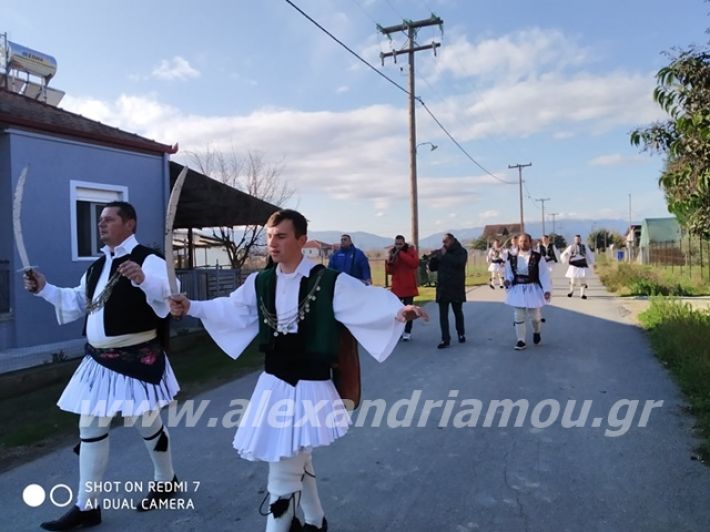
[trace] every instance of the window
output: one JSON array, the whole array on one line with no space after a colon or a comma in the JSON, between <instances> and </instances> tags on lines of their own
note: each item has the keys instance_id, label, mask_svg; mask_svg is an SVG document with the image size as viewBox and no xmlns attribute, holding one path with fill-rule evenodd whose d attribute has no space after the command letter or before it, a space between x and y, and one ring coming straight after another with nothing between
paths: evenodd
<instances>
[{"instance_id":1,"label":"window","mask_svg":"<svg viewBox=\"0 0 710 532\"><path fill-rule=\"evenodd\" d=\"M72 236L72 260L90 260L98 255L103 245L100 241L97 226L101 211L106 204L113 201L128 201L128 188L124 186L91 183L71 180L70 185Z\"/></svg>"}]
</instances>

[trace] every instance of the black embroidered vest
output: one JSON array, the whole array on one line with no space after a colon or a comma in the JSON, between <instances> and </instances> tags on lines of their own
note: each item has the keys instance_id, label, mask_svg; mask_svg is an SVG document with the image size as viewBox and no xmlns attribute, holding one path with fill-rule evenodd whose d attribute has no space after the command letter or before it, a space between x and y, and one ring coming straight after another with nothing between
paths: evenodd
<instances>
[{"instance_id":1,"label":"black embroidered vest","mask_svg":"<svg viewBox=\"0 0 710 532\"><path fill-rule=\"evenodd\" d=\"M528 275L518 274L517 269L518 264L517 261L518 255L513 255L509 256L509 263L513 276L513 280L512 282L513 286L519 284L526 284L537 283L541 288L542 286L539 277L539 263L541 259L541 254L535 251L531 251L528 263Z\"/></svg>"}]
</instances>

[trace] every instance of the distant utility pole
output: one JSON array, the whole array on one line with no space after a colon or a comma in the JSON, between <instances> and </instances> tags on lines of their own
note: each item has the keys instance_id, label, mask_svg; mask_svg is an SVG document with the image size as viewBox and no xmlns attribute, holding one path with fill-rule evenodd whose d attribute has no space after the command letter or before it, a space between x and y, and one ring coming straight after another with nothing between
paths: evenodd
<instances>
[{"instance_id":1,"label":"distant utility pole","mask_svg":"<svg viewBox=\"0 0 710 532\"><path fill-rule=\"evenodd\" d=\"M551 198L539 198L534 200L537 202L541 202L542 212L542 235L546 234L545 231L545 202L551 200Z\"/></svg>"},{"instance_id":2,"label":"distant utility pole","mask_svg":"<svg viewBox=\"0 0 710 532\"><path fill-rule=\"evenodd\" d=\"M381 32L388 36L392 33L399 32L406 32L408 37L407 47L402 49L380 54L383 66L385 57L393 57L395 64L398 55L408 53L409 77L409 115L410 129L409 134L411 207L411 237L415 246L419 251L418 210L416 140L415 101L415 81L414 54L419 51L431 49L436 53L436 48L442 45L432 40L431 44L420 46L415 44L417 29L434 25L443 26L443 19L433 15L428 19L416 21L404 21L399 25L387 27L377 27Z\"/></svg>"},{"instance_id":3,"label":"distant utility pole","mask_svg":"<svg viewBox=\"0 0 710 532\"><path fill-rule=\"evenodd\" d=\"M551 213L548 215L552 217L552 234L556 234L555 225L555 217L560 214L558 213Z\"/></svg>"},{"instance_id":4,"label":"distant utility pole","mask_svg":"<svg viewBox=\"0 0 710 532\"><path fill-rule=\"evenodd\" d=\"M513 165L508 165L508 169L518 168L519 174L519 191L520 213L520 219L521 233L525 231L524 222L523 204L522 181L522 168L532 166L532 163L523 164L519 164Z\"/></svg>"}]
</instances>

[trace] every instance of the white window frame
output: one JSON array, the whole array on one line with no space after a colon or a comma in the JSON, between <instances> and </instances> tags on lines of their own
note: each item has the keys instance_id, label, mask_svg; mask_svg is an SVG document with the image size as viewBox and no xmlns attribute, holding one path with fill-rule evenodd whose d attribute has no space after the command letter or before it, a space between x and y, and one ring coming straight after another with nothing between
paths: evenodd
<instances>
[{"instance_id":1,"label":"white window frame","mask_svg":"<svg viewBox=\"0 0 710 532\"><path fill-rule=\"evenodd\" d=\"M78 248L79 246L77 235L77 201L83 201L105 203L112 201L129 201L129 190L127 186L91 182L74 180L70 180L70 206L71 230L72 261L77 262L97 260L95 256L79 256Z\"/></svg>"}]
</instances>

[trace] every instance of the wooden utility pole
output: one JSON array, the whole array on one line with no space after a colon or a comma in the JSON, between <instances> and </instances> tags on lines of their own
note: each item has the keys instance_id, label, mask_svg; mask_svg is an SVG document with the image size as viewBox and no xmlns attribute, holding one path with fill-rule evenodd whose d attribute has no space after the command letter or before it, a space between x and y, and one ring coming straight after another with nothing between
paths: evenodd
<instances>
[{"instance_id":1,"label":"wooden utility pole","mask_svg":"<svg viewBox=\"0 0 710 532\"><path fill-rule=\"evenodd\" d=\"M521 233L525 231L524 222L523 200L522 183L522 168L532 166L532 163L522 164L519 163L515 165L508 165L508 169L517 168L519 172L519 193L520 221Z\"/></svg>"},{"instance_id":2,"label":"wooden utility pole","mask_svg":"<svg viewBox=\"0 0 710 532\"><path fill-rule=\"evenodd\" d=\"M548 215L552 217L552 234L555 234L556 236L555 223L555 217L559 215L559 213L551 213Z\"/></svg>"},{"instance_id":3,"label":"wooden utility pole","mask_svg":"<svg viewBox=\"0 0 710 532\"><path fill-rule=\"evenodd\" d=\"M534 200L537 202L541 202L542 214L542 235L546 234L545 231L545 202L551 200L551 198L539 198Z\"/></svg>"},{"instance_id":4,"label":"wooden utility pole","mask_svg":"<svg viewBox=\"0 0 710 532\"><path fill-rule=\"evenodd\" d=\"M377 27L381 32L388 36L392 33L399 32L406 32L408 37L407 47L402 49L380 54L383 66L385 57L393 57L395 62L398 55L408 54L409 78L409 122L410 128L409 135L410 169L411 237L415 247L419 251L418 210L417 174L416 147L415 97L415 78L414 53L418 51L433 49L434 53L441 44L434 41L430 44L421 46L415 44L416 32L420 28L436 25L443 26L443 19L433 15L428 19L416 21L405 21L399 25L387 27Z\"/></svg>"}]
</instances>

